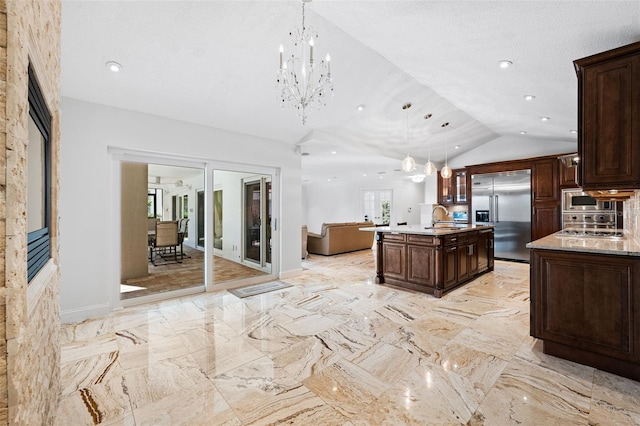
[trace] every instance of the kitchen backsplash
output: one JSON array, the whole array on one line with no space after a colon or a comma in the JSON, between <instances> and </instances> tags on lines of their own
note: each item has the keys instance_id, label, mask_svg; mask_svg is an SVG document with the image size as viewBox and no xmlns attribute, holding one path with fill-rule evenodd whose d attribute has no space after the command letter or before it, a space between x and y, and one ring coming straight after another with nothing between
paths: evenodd
<instances>
[{"instance_id":1,"label":"kitchen backsplash","mask_svg":"<svg viewBox=\"0 0 640 426\"><path fill-rule=\"evenodd\" d=\"M629 199L625 202L625 226L626 230L630 233L637 242L640 243L640 190L636 190L634 196Z\"/></svg>"}]
</instances>

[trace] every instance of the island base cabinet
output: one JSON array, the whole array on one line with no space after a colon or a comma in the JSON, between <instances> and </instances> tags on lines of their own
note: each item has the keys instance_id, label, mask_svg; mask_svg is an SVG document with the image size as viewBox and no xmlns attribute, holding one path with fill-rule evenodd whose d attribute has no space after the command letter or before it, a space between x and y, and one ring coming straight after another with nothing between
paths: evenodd
<instances>
[{"instance_id":1,"label":"island base cabinet","mask_svg":"<svg viewBox=\"0 0 640 426\"><path fill-rule=\"evenodd\" d=\"M633 257L533 249L531 256L531 336L544 340L543 349L545 353L567 359L640 381L640 259Z\"/></svg>"},{"instance_id":2,"label":"island base cabinet","mask_svg":"<svg viewBox=\"0 0 640 426\"><path fill-rule=\"evenodd\" d=\"M436 249L432 247L426 247L407 245L407 268L408 272L407 281L414 284L418 284L423 286L434 287L434 283L436 282Z\"/></svg>"},{"instance_id":3,"label":"island base cabinet","mask_svg":"<svg viewBox=\"0 0 640 426\"><path fill-rule=\"evenodd\" d=\"M406 281L406 275L405 259L406 255L406 245L397 243L387 243L382 246L384 259L385 259L383 271L384 276L388 279L392 279Z\"/></svg>"},{"instance_id":4,"label":"island base cabinet","mask_svg":"<svg viewBox=\"0 0 640 426\"><path fill-rule=\"evenodd\" d=\"M474 231L463 231L440 236L416 234L400 234L392 232L377 232L376 283L393 285L431 294L438 297L487 271L487 266L482 272L478 266L478 233ZM493 264L492 252L485 252L486 262ZM493 231L491 228L485 235L487 239L493 239Z\"/></svg>"}]
</instances>

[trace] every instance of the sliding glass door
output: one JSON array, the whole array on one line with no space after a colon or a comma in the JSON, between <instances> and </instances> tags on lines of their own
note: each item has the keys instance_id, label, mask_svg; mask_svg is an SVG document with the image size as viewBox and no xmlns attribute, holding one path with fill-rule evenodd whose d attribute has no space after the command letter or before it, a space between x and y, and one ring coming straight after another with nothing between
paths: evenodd
<instances>
[{"instance_id":1,"label":"sliding glass door","mask_svg":"<svg viewBox=\"0 0 640 426\"><path fill-rule=\"evenodd\" d=\"M261 268L270 268L271 258L271 235L272 207L271 178L267 176L254 177L243 180L244 206L244 261L258 265Z\"/></svg>"}]
</instances>

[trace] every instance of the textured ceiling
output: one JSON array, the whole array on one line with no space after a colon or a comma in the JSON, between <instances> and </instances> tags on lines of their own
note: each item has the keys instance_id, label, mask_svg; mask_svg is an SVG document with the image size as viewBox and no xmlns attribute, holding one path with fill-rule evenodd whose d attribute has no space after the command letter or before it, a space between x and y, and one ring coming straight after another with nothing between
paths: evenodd
<instances>
[{"instance_id":1,"label":"textured ceiling","mask_svg":"<svg viewBox=\"0 0 640 426\"><path fill-rule=\"evenodd\" d=\"M457 156L501 136L518 136L525 130L532 143L543 141L573 142L577 138L568 131L576 128L577 84L572 60L640 40L640 1L341 1L317 0L307 4L307 21L319 34L315 49L319 54L331 53L335 95L323 109L311 112L304 127L292 110L279 108L275 88L279 44L287 41L289 31L300 26L300 1L63 1L62 68L61 87L63 96L119 107L288 142L309 155L302 158L304 179L322 179L394 170L407 152L424 162L430 149L432 159L439 162L458 144ZM117 74L108 72L104 64L113 59L125 67ZM513 66L504 70L497 65L503 58L513 62ZM409 100L414 105L406 113L401 106ZM537 97L529 103L522 98L528 93ZM367 106L361 113L355 110L359 103ZM542 116L552 117L548 122L539 121ZM423 118L426 113L434 114L428 121Z\"/></svg>"}]
</instances>

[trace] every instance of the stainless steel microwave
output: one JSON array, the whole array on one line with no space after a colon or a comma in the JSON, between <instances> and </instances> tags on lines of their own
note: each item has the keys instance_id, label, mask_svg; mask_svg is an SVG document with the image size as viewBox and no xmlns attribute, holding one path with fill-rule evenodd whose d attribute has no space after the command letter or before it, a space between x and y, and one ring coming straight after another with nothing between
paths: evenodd
<instances>
[{"instance_id":1,"label":"stainless steel microwave","mask_svg":"<svg viewBox=\"0 0 640 426\"><path fill-rule=\"evenodd\" d=\"M607 211L615 209L615 202L606 200L599 200L593 197L579 189L563 189L562 207L563 211Z\"/></svg>"}]
</instances>

